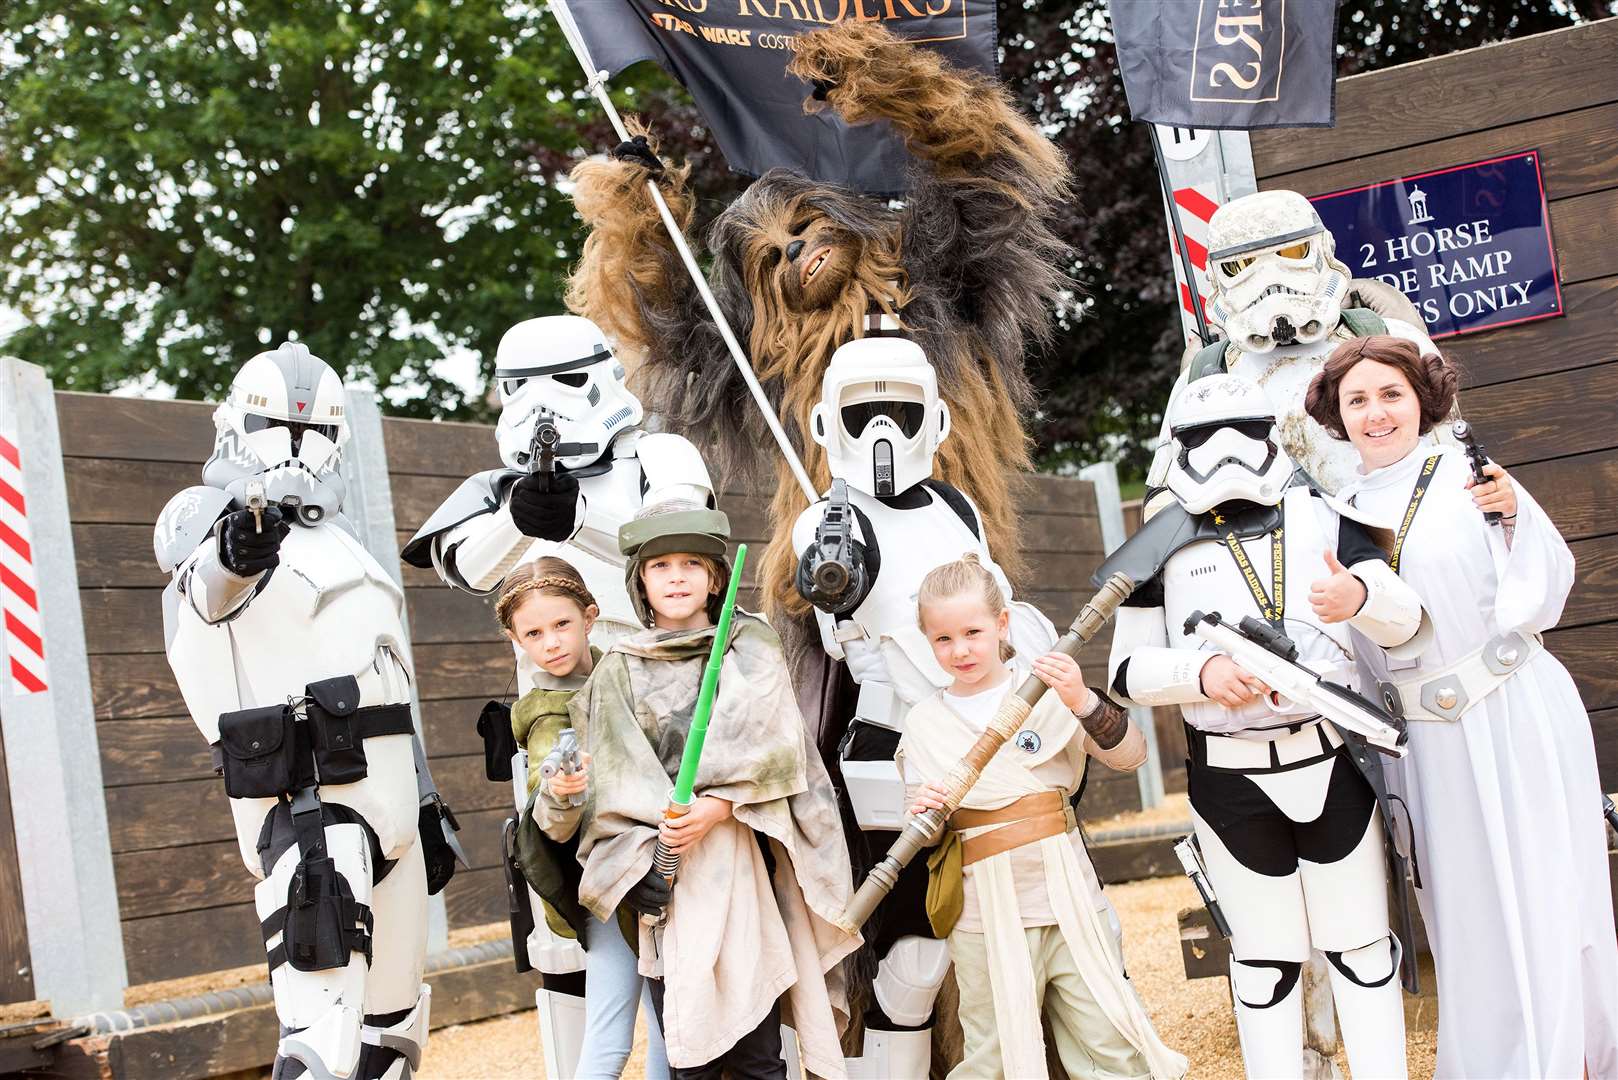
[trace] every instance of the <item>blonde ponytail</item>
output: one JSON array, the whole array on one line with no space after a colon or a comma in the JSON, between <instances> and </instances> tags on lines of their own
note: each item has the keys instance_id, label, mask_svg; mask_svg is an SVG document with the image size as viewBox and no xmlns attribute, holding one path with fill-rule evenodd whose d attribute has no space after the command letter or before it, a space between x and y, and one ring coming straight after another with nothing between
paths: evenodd
<instances>
[{"instance_id":1,"label":"blonde ponytail","mask_svg":"<svg viewBox=\"0 0 1618 1080\"><path fill-rule=\"evenodd\" d=\"M918 592L918 626L922 626L922 611L929 605L964 594L975 593L996 621L1006 609L1005 598L994 577L987 568L983 566L977 553L968 551L960 559L935 567L925 576ZM999 643L1000 661L1008 661L1017 654L1008 638Z\"/></svg>"}]
</instances>

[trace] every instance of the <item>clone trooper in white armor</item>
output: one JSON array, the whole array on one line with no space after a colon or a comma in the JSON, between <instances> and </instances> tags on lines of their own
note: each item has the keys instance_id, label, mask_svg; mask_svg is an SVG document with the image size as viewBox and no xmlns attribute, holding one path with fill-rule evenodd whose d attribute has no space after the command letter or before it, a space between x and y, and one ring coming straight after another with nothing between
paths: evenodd
<instances>
[{"instance_id":1,"label":"clone trooper in white armor","mask_svg":"<svg viewBox=\"0 0 1618 1080\"><path fill-rule=\"evenodd\" d=\"M1436 351L1414 307L1400 293L1377 282L1351 281L1348 267L1334 255L1334 239L1306 198L1293 191L1271 190L1244 196L1219 207L1209 222L1209 317L1227 336L1197 352L1172 389L1156 454L1148 476L1148 491L1161 492L1175 451L1168 421L1187 384L1212 373L1230 372L1264 387L1277 411L1281 446L1316 488L1333 495L1356 473L1359 460L1351 445L1329 436L1303 409L1308 385L1334 347L1354 337L1385 333L1415 342L1424 354Z\"/></svg>"},{"instance_id":2,"label":"clone trooper in white armor","mask_svg":"<svg viewBox=\"0 0 1618 1080\"><path fill-rule=\"evenodd\" d=\"M604 333L587 318L564 314L526 320L509 329L498 346L495 376L503 408L495 430L503 467L470 476L432 515L401 552L404 561L421 569L432 567L449 586L478 594L494 593L512 568L545 555L561 556L578 569L601 610L590 637L603 650L619 637L644 628L627 593L617 532L647 504L675 499L712 507L713 485L699 451L683 436L642 431L643 407L625 384L625 369L611 351ZM580 1060L586 1017L581 979L586 957L578 942L559 937L539 918L526 944L531 965L550 979L535 995L549 1072L572 1077ZM554 426L558 447L554 475L541 474L535 435L543 422ZM520 694L534 686L539 670L523 650L514 646ZM517 811L526 809L526 754L520 750L513 771ZM540 910L539 897L530 895L533 910Z\"/></svg>"},{"instance_id":3,"label":"clone trooper in white armor","mask_svg":"<svg viewBox=\"0 0 1618 1080\"><path fill-rule=\"evenodd\" d=\"M800 559L796 588L814 606L823 648L835 660L843 661L859 686L858 707L839 748L842 783L864 836L856 839L880 857L903 826L904 784L893 758L909 707L950 683L917 624L917 593L922 579L933 568L973 551L1009 599L1013 590L988 548L978 510L966 495L933 477L934 452L950 431L949 407L938 397L935 372L918 344L898 336L859 338L836 349L824 375L822 398L810 415L811 436L826 449L834 486L829 496L802 513L794 525L793 544ZM934 939L924 916L925 867L900 884L878 911L874 945L881 960L873 991L884 1016L868 1017L863 1057L849 1061L851 1077L926 1077L929 1067L932 1005L949 966L946 942ZM1051 623L1030 604L1011 602L1011 642L1025 656L1042 655L1057 638Z\"/></svg>"},{"instance_id":4,"label":"clone trooper in white armor","mask_svg":"<svg viewBox=\"0 0 1618 1080\"><path fill-rule=\"evenodd\" d=\"M155 537L156 561L173 577L164 594L167 654L188 708L222 770L244 863L259 880L255 893L281 1031L275 1077L402 1079L418 1066L429 1028L429 988L422 982L428 895L449 880L437 795L424 771L422 799L412 724L402 591L358 540L341 511L344 490L338 466L348 435L339 375L302 345L290 342L246 362L215 414L216 444L200 485L176 494L159 517Z\"/></svg>"},{"instance_id":5,"label":"clone trooper in white armor","mask_svg":"<svg viewBox=\"0 0 1618 1080\"><path fill-rule=\"evenodd\" d=\"M1217 612L1233 626L1245 615L1265 620L1297 644L1299 661L1344 686L1354 673L1350 627L1392 653L1418 653L1430 635L1417 595L1395 575L1365 526L1344 515L1352 512L1303 485L1288 485L1294 466L1280 445L1274 411L1261 389L1230 374L1199 379L1180 397L1171 423L1176 449L1165 480L1179 506L1165 507L1096 576L1122 569L1141 584L1118 612L1109 673L1115 698L1146 706L1179 705L1187 725L1190 794L1194 825L1211 884L1233 930L1231 976L1239 1034L1249 1077L1303 1076L1301 971L1315 948L1325 953L1341 1029L1354 1076L1405 1076L1400 939L1390 931L1384 831L1385 791L1369 750L1305 707L1271 695L1261 682L1189 631L1185 621L1193 611ZM1335 611L1316 613L1320 589L1348 589Z\"/></svg>"}]
</instances>

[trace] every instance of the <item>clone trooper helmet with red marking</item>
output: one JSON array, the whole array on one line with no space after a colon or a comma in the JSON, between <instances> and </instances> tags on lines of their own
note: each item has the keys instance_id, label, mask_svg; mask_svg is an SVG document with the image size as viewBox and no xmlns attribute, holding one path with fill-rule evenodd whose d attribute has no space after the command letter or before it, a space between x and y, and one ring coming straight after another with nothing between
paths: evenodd
<instances>
[{"instance_id":1,"label":"clone trooper helmet with red marking","mask_svg":"<svg viewBox=\"0 0 1618 1080\"><path fill-rule=\"evenodd\" d=\"M1272 190L1242 196L1219 207L1209 222L1210 317L1223 328L1228 338L1244 352L1263 354L1279 347L1319 343L1337 326L1351 277L1347 266L1334 256L1334 240L1307 199L1294 191Z\"/></svg>"},{"instance_id":2,"label":"clone trooper helmet with red marking","mask_svg":"<svg viewBox=\"0 0 1618 1080\"><path fill-rule=\"evenodd\" d=\"M294 512L299 523L312 525L340 509L345 487L340 472L342 450L348 439L343 382L336 372L301 343L289 341L272 350L255 355L236 373L225 401L214 412L216 436L214 452L203 469L204 484L229 491L245 504L251 488L261 485L266 499Z\"/></svg>"}]
</instances>

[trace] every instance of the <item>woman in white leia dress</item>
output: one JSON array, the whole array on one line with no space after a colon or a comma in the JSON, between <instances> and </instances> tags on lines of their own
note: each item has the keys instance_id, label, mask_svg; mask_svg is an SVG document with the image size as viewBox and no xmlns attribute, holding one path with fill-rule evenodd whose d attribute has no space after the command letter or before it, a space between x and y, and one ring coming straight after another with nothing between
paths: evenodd
<instances>
[{"instance_id":1,"label":"woman in white leia dress","mask_svg":"<svg viewBox=\"0 0 1618 1080\"><path fill-rule=\"evenodd\" d=\"M1391 336L1353 339L1336 349L1310 387L1306 408L1332 435L1350 440L1361 456L1361 473L1338 496L1397 526L1391 565L1419 594L1435 625L1435 642L1418 660L1391 666L1378 650L1362 650L1373 675L1396 692L1410 722L1410 754L1393 772L1391 785L1409 804L1419 880L1417 895L1437 968L1440 1015L1436 1074L1440 1077L1618 1078L1618 959L1598 773L1589 719L1568 671L1543 646L1539 636L1558 622L1574 578L1574 557L1544 510L1497 465L1484 466L1489 480L1476 484L1466 453L1421 438L1451 410L1459 377L1441 358Z\"/></svg>"}]
</instances>

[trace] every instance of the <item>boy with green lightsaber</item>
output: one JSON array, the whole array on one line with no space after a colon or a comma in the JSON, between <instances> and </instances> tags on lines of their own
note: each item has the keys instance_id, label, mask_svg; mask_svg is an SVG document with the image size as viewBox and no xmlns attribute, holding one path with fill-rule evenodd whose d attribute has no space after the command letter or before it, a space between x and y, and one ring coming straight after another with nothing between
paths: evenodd
<instances>
[{"instance_id":1,"label":"boy with green lightsaber","mask_svg":"<svg viewBox=\"0 0 1618 1080\"><path fill-rule=\"evenodd\" d=\"M630 597L647 629L614 643L570 708L591 753L591 811L581 829L579 902L603 919L621 906L646 917L630 926L661 1019L672 1075L786 1076L780 1028L794 1027L803 1066L819 1076L845 1075L838 1038L847 1018L839 963L861 940L835 923L851 893L851 873L832 787L803 723L776 636L762 619L734 609L735 577L726 561L730 525L722 513L685 502L649 507L619 531Z\"/></svg>"}]
</instances>

